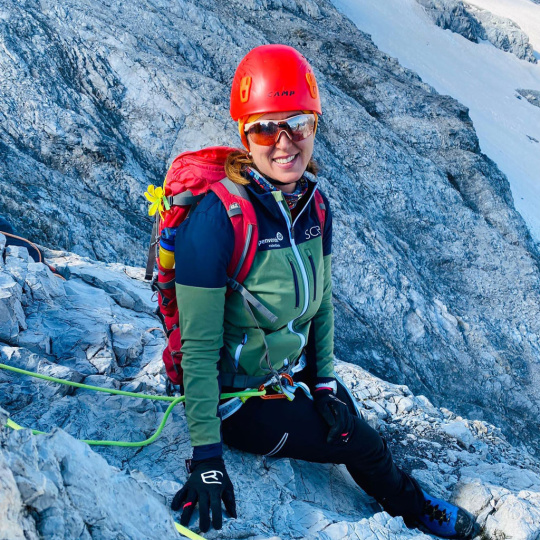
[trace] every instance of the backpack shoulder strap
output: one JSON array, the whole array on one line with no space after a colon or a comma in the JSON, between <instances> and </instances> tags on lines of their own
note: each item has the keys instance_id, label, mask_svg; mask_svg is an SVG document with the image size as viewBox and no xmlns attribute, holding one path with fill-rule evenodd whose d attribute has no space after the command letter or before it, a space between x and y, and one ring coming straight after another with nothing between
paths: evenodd
<instances>
[{"instance_id":1,"label":"backpack shoulder strap","mask_svg":"<svg viewBox=\"0 0 540 540\"><path fill-rule=\"evenodd\" d=\"M234 183L228 177L212 185L210 189L214 191L225 207L234 230L235 242L233 253L228 269L228 274L230 278L241 283L248 274L254 259L257 248L258 238L258 229L255 211L244 186Z\"/></svg>"},{"instance_id":2,"label":"backpack shoulder strap","mask_svg":"<svg viewBox=\"0 0 540 540\"><path fill-rule=\"evenodd\" d=\"M225 178L219 182L212 185L210 189L214 191L224 205L232 224L235 238L235 245L227 273L229 277L228 281L229 293L236 291L263 316L273 324L278 318L250 293L242 284L250 271L257 250L258 238L258 226L255 211L244 186L234 183L229 178Z\"/></svg>"},{"instance_id":3,"label":"backpack shoulder strap","mask_svg":"<svg viewBox=\"0 0 540 540\"><path fill-rule=\"evenodd\" d=\"M318 216L321 228L321 236L323 236L325 226L326 216L326 206L324 202L323 198L320 192L316 189L314 196L315 203L317 216Z\"/></svg>"},{"instance_id":4,"label":"backpack shoulder strap","mask_svg":"<svg viewBox=\"0 0 540 540\"><path fill-rule=\"evenodd\" d=\"M224 177L220 182L227 190L231 194L235 196L241 197L243 199L247 201L251 204L247 191L243 185L237 184L229 179L228 177Z\"/></svg>"}]
</instances>

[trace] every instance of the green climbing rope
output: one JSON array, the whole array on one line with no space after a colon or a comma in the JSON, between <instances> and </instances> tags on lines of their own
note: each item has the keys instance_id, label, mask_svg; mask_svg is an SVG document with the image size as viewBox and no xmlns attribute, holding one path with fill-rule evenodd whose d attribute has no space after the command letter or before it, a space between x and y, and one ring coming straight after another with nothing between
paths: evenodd
<instances>
[{"instance_id":1,"label":"green climbing rope","mask_svg":"<svg viewBox=\"0 0 540 540\"><path fill-rule=\"evenodd\" d=\"M160 396L124 391L93 386L57 378L37 373L0 363L0 368L6 370L20 374L29 376L47 381L83 389L136 398L170 402L170 403L156 432L149 438L144 441L137 442L95 440L81 440L90 445L129 447L141 447L146 446L152 443L158 438L162 431L170 414L175 406L185 400L185 396L176 397L168 396ZM247 391L221 394L221 399L226 399L234 397L245 397L245 398L265 395L266 391L251 391ZM175 522L175 526L179 533L191 539L195 540L204 539L203 537ZM16 430L25 429L8 418L6 426ZM45 434L45 432L32 429L32 434Z\"/></svg>"},{"instance_id":2,"label":"green climbing rope","mask_svg":"<svg viewBox=\"0 0 540 540\"><path fill-rule=\"evenodd\" d=\"M154 434L149 438L140 442L113 441L101 440L82 440L87 444L92 445L130 447L142 447L153 443L159 436L163 430L169 416L175 406L185 400L185 396L176 397L168 396L159 396L99 387L65 380L41 374L0 363L0 368L20 374L29 376L47 381L83 389L136 398L170 402L170 403L158 428ZM230 393L225 393L221 395L221 399L226 399L234 397L251 397L265 395L265 391L250 391ZM14 421L8 420L7 425L12 428L17 429L22 429L22 426L17 425ZM37 430L31 430L35 434L44 434L44 432Z\"/></svg>"},{"instance_id":3,"label":"green climbing rope","mask_svg":"<svg viewBox=\"0 0 540 540\"><path fill-rule=\"evenodd\" d=\"M204 537L201 536L193 532L189 529L175 522L175 526L179 533L193 540L200 540L200 539L204 540Z\"/></svg>"},{"instance_id":4,"label":"green climbing rope","mask_svg":"<svg viewBox=\"0 0 540 540\"><path fill-rule=\"evenodd\" d=\"M184 396L175 398L168 407L158 428L154 434L149 438L143 441L139 442L116 441L100 440L92 440L80 439L81 441L91 445L109 446L128 447L141 447L146 446L154 442L160 435L172 410L176 405L184 400ZM23 427L8 419L6 426L16 429L23 429ZM32 433L36 435L42 434L46 434L45 432L33 429L32 428Z\"/></svg>"}]
</instances>

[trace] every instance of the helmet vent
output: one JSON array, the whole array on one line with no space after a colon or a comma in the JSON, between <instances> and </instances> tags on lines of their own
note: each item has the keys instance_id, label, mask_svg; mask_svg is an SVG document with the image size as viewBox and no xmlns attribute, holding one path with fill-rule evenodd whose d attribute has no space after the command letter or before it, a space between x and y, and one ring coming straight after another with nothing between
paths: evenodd
<instances>
[{"instance_id":1,"label":"helmet vent","mask_svg":"<svg viewBox=\"0 0 540 540\"><path fill-rule=\"evenodd\" d=\"M311 96L313 99L317 99L317 95L318 91L315 76L313 73L306 73L306 75L305 75L309 88Z\"/></svg>"},{"instance_id":2,"label":"helmet vent","mask_svg":"<svg viewBox=\"0 0 540 540\"><path fill-rule=\"evenodd\" d=\"M242 103L246 103L249 99L250 90L251 86L252 79L250 76L246 76L242 78L240 85L240 99Z\"/></svg>"}]
</instances>

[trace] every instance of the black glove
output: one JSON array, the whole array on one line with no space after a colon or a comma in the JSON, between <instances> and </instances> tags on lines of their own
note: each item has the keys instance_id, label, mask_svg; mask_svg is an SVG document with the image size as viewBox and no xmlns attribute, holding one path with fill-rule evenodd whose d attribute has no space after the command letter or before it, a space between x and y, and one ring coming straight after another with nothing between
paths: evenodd
<instances>
[{"instance_id":1,"label":"black glove","mask_svg":"<svg viewBox=\"0 0 540 540\"><path fill-rule=\"evenodd\" d=\"M221 457L191 462L191 473L185 485L177 493L172 501L171 508L176 511L183 507L180 523L187 528L197 501L199 504L200 528L202 532L207 532L210 527L210 508L212 512L212 524L215 529L222 529L222 516L221 499L229 515L233 518L237 518L233 485L226 471L223 460Z\"/></svg>"},{"instance_id":2,"label":"black glove","mask_svg":"<svg viewBox=\"0 0 540 540\"><path fill-rule=\"evenodd\" d=\"M340 400L329 390L323 389L314 392L314 401L316 409L330 427L327 439L327 443L336 443L343 444L348 442L354 430L355 425L354 418L351 414L346 404Z\"/></svg>"}]
</instances>

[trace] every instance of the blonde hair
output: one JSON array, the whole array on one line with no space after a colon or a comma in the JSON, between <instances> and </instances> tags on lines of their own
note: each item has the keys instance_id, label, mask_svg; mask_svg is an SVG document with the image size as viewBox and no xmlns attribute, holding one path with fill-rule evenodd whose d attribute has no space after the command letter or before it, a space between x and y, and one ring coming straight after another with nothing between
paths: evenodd
<instances>
[{"instance_id":1,"label":"blonde hair","mask_svg":"<svg viewBox=\"0 0 540 540\"><path fill-rule=\"evenodd\" d=\"M257 169L251 156L244 150L238 149L238 150L231 152L227 157L225 164L225 172L228 178L236 184L245 185L251 183L242 174L242 170L246 167ZM306 171L316 176L319 170L317 163L311 158L307 166Z\"/></svg>"}]
</instances>

